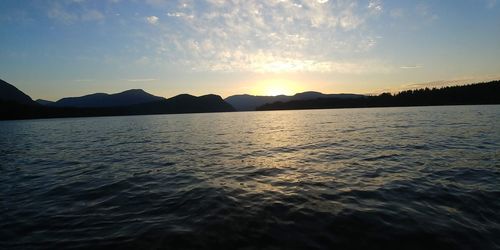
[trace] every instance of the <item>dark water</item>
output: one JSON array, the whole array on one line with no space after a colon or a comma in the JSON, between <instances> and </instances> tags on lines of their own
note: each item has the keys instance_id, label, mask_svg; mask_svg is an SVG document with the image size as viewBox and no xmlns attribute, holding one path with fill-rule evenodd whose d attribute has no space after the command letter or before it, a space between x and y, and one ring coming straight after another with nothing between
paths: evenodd
<instances>
[{"instance_id":1,"label":"dark water","mask_svg":"<svg viewBox=\"0 0 500 250\"><path fill-rule=\"evenodd\" d=\"M500 106L462 106L455 107L394 108L232 113L13 121L0 122L0 249L60 249L64 248L147 249L316 249L500 249Z\"/></svg>"}]
</instances>

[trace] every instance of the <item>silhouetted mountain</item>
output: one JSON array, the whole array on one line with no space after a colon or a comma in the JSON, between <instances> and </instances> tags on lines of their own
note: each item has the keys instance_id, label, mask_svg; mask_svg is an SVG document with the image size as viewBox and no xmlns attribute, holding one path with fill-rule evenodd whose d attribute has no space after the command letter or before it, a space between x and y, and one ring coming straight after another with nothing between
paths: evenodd
<instances>
[{"instance_id":1,"label":"silhouetted mountain","mask_svg":"<svg viewBox=\"0 0 500 250\"><path fill-rule=\"evenodd\" d=\"M223 100L220 96L211 94L197 97L187 94L182 94L171 98L159 101L152 102L131 106L130 110L137 113L160 114L185 113L219 112L227 112L236 111L233 107Z\"/></svg>"},{"instance_id":2,"label":"silhouetted mountain","mask_svg":"<svg viewBox=\"0 0 500 250\"><path fill-rule=\"evenodd\" d=\"M236 110L241 111L249 111L254 110L259 106L263 105L267 103L272 103L278 101L288 101L290 97L282 95L278 96L256 96L244 94L245 95L237 95L231 96L226 98L225 101L232 105Z\"/></svg>"},{"instance_id":3,"label":"silhouetted mountain","mask_svg":"<svg viewBox=\"0 0 500 250\"><path fill-rule=\"evenodd\" d=\"M62 107L58 107L38 105L37 106L21 104L10 101L0 101L0 120L4 119L25 119L48 118L73 117L108 116L137 115L156 114L200 113L211 112L227 112L234 111L234 108L223 100L220 96L214 95L208 95L197 97L183 94L172 98L147 103L118 107L86 108Z\"/></svg>"},{"instance_id":4,"label":"silhouetted mountain","mask_svg":"<svg viewBox=\"0 0 500 250\"><path fill-rule=\"evenodd\" d=\"M277 102L285 102L295 100L305 100L321 98L342 98L340 99L349 98L358 98L363 97L363 95L351 94L324 94L319 92L309 91L308 92L298 93L292 96L281 95L275 96L265 96L241 95L237 95L231 96L226 98L225 101L232 105L236 110L241 111L247 111L256 110L257 107L267 104Z\"/></svg>"},{"instance_id":5,"label":"silhouetted mountain","mask_svg":"<svg viewBox=\"0 0 500 250\"><path fill-rule=\"evenodd\" d=\"M55 102L47 100L42 99L38 99L35 101L39 104L47 106L52 105L55 103Z\"/></svg>"},{"instance_id":6,"label":"silhouetted mountain","mask_svg":"<svg viewBox=\"0 0 500 250\"><path fill-rule=\"evenodd\" d=\"M56 102L48 105L59 107L78 107L82 108L99 107L114 107L127 106L155 101L164 100L165 98L152 95L148 93L141 89L132 89L119 93L113 94L99 93L87 95L79 97L72 97L64 98Z\"/></svg>"},{"instance_id":7,"label":"silhouetted mountain","mask_svg":"<svg viewBox=\"0 0 500 250\"><path fill-rule=\"evenodd\" d=\"M27 95L18 89L14 86L0 79L0 100L6 102L13 102L26 105L37 105L39 104L34 101Z\"/></svg>"},{"instance_id":8,"label":"silhouetted mountain","mask_svg":"<svg viewBox=\"0 0 500 250\"><path fill-rule=\"evenodd\" d=\"M320 92L310 91L306 92L298 93L293 96L292 95L292 100L306 100L310 99L327 98L338 98L343 99L364 97L364 95L354 94L324 94Z\"/></svg>"},{"instance_id":9,"label":"silhouetted mountain","mask_svg":"<svg viewBox=\"0 0 500 250\"><path fill-rule=\"evenodd\" d=\"M493 81L493 82L473 84L468 85L438 88L429 89L429 88L414 90L403 91L393 95L389 93L383 93L377 96L367 96L360 98L322 98L306 100L295 100L284 102L278 102L267 104L257 108L257 110L277 110L300 109L314 109L337 108L370 107L408 106L454 105L491 104L500 104L500 81Z\"/></svg>"}]
</instances>

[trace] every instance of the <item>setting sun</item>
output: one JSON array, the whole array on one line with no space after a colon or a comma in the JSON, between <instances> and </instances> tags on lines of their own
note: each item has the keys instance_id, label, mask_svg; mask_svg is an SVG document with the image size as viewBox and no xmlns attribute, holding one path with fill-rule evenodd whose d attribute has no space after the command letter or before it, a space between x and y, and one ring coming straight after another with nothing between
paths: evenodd
<instances>
[{"instance_id":1,"label":"setting sun","mask_svg":"<svg viewBox=\"0 0 500 250\"><path fill-rule=\"evenodd\" d=\"M271 96L283 95L287 94L288 90L285 86L273 85L272 85L268 87L265 92L266 95Z\"/></svg>"},{"instance_id":2,"label":"setting sun","mask_svg":"<svg viewBox=\"0 0 500 250\"><path fill-rule=\"evenodd\" d=\"M272 79L264 81L259 84L257 84L255 89L253 92L258 95L274 96L281 95L293 95L304 90L294 82L284 79Z\"/></svg>"}]
</instances>

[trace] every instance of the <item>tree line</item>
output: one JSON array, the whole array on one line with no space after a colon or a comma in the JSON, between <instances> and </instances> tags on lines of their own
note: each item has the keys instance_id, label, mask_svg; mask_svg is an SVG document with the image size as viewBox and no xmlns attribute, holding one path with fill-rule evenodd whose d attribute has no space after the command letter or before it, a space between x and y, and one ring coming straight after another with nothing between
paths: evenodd
<instances>
[{"instance_id":1,"label":"tree line","mask_svg":"<svg viewBox=\"0 0 500 250\"><path fill-rule=\"evenodd\" d=\"M297 100L285 102L277 102L263 105L257 108L257 110L279 110L302 109L317 109L340 108L382 107L413 106L455 105L500 104L500 81L491 81L493 82L480 83L458 86L452 86L437 88L423 88L419 89L402 91L395 94L387 93L383 93L379 95L347 99L333 98L323 98L308 100Z\"/></svg>"}]
</instances>

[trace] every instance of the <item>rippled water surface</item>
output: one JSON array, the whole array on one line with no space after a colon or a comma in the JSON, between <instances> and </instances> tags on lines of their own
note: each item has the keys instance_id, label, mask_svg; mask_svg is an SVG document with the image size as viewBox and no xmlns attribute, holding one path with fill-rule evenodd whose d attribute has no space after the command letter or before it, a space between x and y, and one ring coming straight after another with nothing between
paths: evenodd
<instances>
[{"instance_id":1,"label":"rippled water surface","mask_svg":"<svg viewBox=\"0 0 500 250\"><path fill-rule=\"evenodd\" d=\"M354 248L377 249L500 249L500 106L439 107L284 111L63 119L0 122L0 249L116 248L125 249L197 249L201 248L232 249L347 249Z\"/></svg>"}]
</instances>

